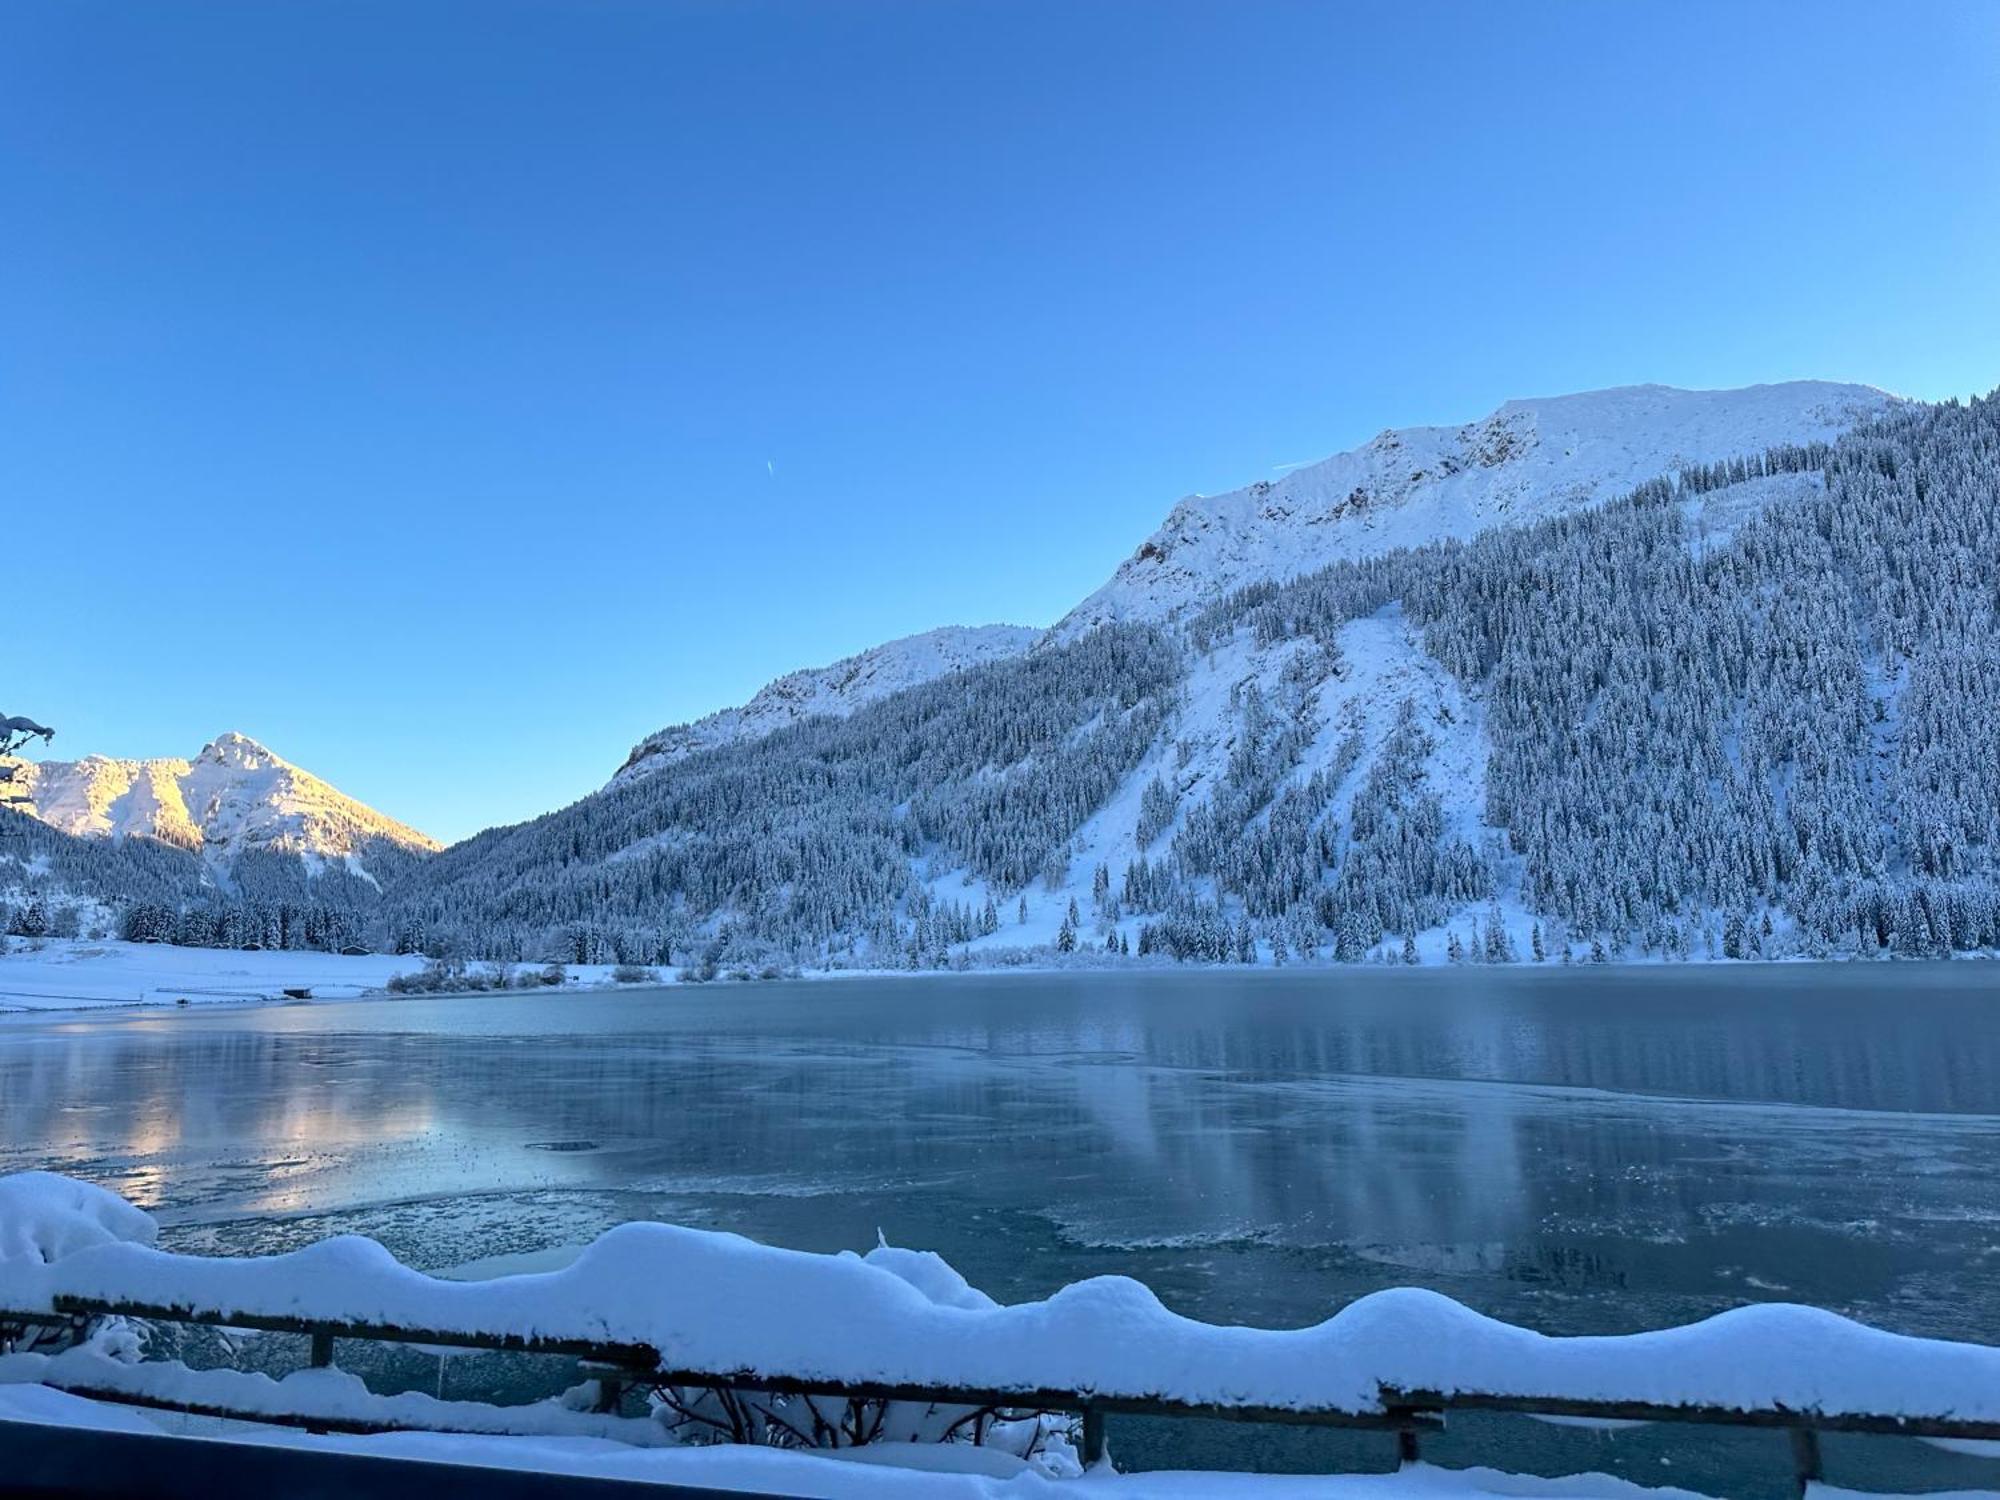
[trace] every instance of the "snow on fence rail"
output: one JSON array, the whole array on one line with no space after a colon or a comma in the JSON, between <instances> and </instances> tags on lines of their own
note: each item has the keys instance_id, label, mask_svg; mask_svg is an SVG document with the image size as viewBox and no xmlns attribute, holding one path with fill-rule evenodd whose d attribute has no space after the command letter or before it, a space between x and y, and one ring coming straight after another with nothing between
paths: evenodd
<instances>
[{"instance_id":1,"label":"snow on fence rail","mask_svg":"<svg viewBox=\"0 0 2000 1500\"><path fill-rule=\"evenodd\" d=\"M1789 1430L1801 1482L1818 1477L1817 1431L2000 1441L2000 1348L1889 1334L1813 1308L1776 1304L1739 1308L1686 1327L1622 1336L1551 1337L1489 1319L1441 1295L1407 1288L1366 1295L1314 1327L1277 1331L1206 1324L1174 1314L1138 1281L1099 1276L1035 1302L999 1306L934 1255L881 1247L864 1256L784 1251L732 1235L653 1224L626 1224L603 1235L564 1270L469 1283L438 1280L403 1266L375 1241L347 1235L280 1256L230 1259L159 1252L149 1216L91 1185L33 1172L0 1180L0 1328L115 1315L308 1334L316 1368L330 1365L338 1338L557 1354L586 1361L600 1384L599 1412L563 1416L597 1419L596 1436L631 1430L611 1412L623 1386L692 1387L1082 1414L1086 1462L1099 1457L1106 1412L1382 1428L1396 1433L1404 1457L1415 1457L1416 1433L1457 1409L1620 1420L1714 1423ZM57 1355L0 1355L0 1379L34 1379L115 1399L361 1431L453 1423L467 1404L371 1396L353 1377L325 1370L280 1400L237 1371L118 1375L100 1353L77 1349Z\"/></svg>"}]
</instances>

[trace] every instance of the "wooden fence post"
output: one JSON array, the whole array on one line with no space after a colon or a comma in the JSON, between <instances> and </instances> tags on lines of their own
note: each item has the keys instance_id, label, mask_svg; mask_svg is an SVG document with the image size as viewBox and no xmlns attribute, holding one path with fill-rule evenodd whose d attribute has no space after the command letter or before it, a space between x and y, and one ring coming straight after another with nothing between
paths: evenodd
<instances>
[{"instance_id":1,"label":"wooden fence post","mask_svg":"<svg viewBox=\"0 0 2000 1500\"><path fill-rule=\"evenodd\" d=\"M315 1327L310 1330L310 1344L309 1363L312 1368L319 1369L329 1368L333 1365L334 1345L334 1335L329 1328ZM320 1426L308 1425L306 1429L309 1433L324 1433L326 1429Z\"/></svg>"},{"instance_id":2,"label":"wooden fence post","mask_svg":"<svg viewBox=\"0 0 2000 1500\"><path fill-rule=\"evenodd\" d=\"M1106 1446L1104 1413L1094 1406L1085 1406L1082 1413L1082 1460L1086 1469L1092 1468L1104 1460Z\"/></svg>"},{"instance_id":3,"label":"wooden fence post","mask_svg":"<svg viewBox=\"0 0 2000 1500\"><path fill-rule=\"evenodd\" d=\"M1413 1424L1400 1426L1396 1431L1398 1461L1399 1467L1417 1463L1420 1459L1419 1436L1417 1427Z\"/></svg>"},{"instance_id":4,"label":"wooden fence post","mask_svg":"<svg viewBox=\"0 0 2000 1500\"><path fill-rule=\"evenodd\" d=\"M644 1376L631 1368L601 1360L584 1359L578 1363L579 1373L586 1379L594 1382L596 1388L590 1410L602 1414L614 1414L619 1411L626 1390L632 1385L644 1383Z\"/></svg>"},{"instance_id":5,"label":"wooden fence post","mask_svg":"<svg viewBox=\"0 0 2000 1500\"><path fill-rule=\"evenodd\" d=\"M1823 1478L1823 1463L1818 1434L1813 1428L1801 1426L1790 1429L1790 1436L1798 1496L1803 1500L1811 1485Z\"/></svg>"}]
</instances>

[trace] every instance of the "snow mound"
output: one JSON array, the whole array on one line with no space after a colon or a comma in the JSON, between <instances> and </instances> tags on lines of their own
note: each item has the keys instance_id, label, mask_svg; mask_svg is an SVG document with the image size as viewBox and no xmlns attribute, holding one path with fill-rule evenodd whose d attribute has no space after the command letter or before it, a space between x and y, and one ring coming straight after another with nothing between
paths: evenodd
<instances>
[{"instance_id":1,"label":"snow mound","mask_svg":"<svg viewBox=\"0 0 2000 1500\"><path fill-rule=\"evenodd\" d=\"M152 1216L113 1193L89 1183L51 1173L35 1171L0 1177L0 1266L20 1260L43 1266L93 1247L129 1243L151 1248L157 1241L157 1226Z\"/></svg>"},{"instance_id":2,"label":"snow mound","mask_svg":"<svg viewBox=\"0 0 2000 1500\"><path fill-rule=\"evenodd\" d=\"M124 1222L89 1188L67 1197L45 1174L0 1180L0 1237L63 1251L0 1259L0 1305L26 1312L50 1311L58 1295L191 1307L227 1321L276 1317L393 1325L425 1331L648 1345L667 1371L786 1378L832 1386L877 1383L949 1389L1050 1390L1190 1403L1358 1413L1380 1411L1383 1389L1845 1414L2000 1421L2000 1348L1889 1334L1813 1308L1771 1303L1739 1308L1684 1327L1624 1336L1551 1337L1496 1321L1435 1293L1406 1287L1363 1296L1317 1326L1283 1330L1205 1324L1173 1313L1141 1282L1108 1275L1073 1284L1040 1301L998 1306L971 1290L939 1259L902 1252L825 1255L773 1248L730 1234L635 1222L608 1231L562 1270L466 1283L439 1280L402 1266L376 1241L345 1235L281 1256L233 1259L172 1255L149 1247L143 1214ZM66 1228L81 1213L99 1226L75 1240Z\"/></svg>"},{"instance_id":3,"label":"snow mound","mask_svg":"<svg viewBox=\"0 0 2000 1500\"><path fill-rule=\"evenodd\" d=\"M1830 440L1899 399L1868 386L1802 381L1721 391L1692 391L1651 384L1507 403L1481 422L1386 431L1359 448L1220 496L1188 496L1105 584L1054 628L1065 639L1106 621L1164 619L1248 583L1293 577L1342 560L1535 520L1604 502L1684 466L1761 453L1772 446Z\"/></svg>"},{"instance_id":4,"label":"snow mound","mask_svg":"<svg viewBox=\"0 0 2000 1500\"><path fill-rule=\"evenodd\" d=\"M1025 653L1044 631L1002 624L978 627L950 626L892 641L825 666L793 672L766 685L746 704L716 712L695 722L660 730L636 746L611 782L614 786L662 768L702 750L756 739L805 717L849 715L867 703L976 665Z\"/></svg>"}]
</instances>

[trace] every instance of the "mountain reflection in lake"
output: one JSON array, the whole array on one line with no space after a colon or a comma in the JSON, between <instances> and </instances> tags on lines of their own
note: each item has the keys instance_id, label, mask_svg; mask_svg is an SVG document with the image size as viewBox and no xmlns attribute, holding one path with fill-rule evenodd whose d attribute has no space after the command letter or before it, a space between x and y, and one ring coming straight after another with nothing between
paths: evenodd
<instances>
[{"instance_id":1,"label":"mountain reflection in lake","mask_svg":"<svg viewBox=\"0 0 2000 1500\"><path fill-rule=\"evenodd\" d=\"M1034 1296L1091 1273L1138 1275L1178 1310L1208 1319L1284 1326L1318 1320L1362 1291L1414 1282L1547 1332L1622 1331L1689 1319L1747 1299L1805 1300L1904 1331L1995 1341L2000 1320L2000 969L1960 965L939 977L574 995L395 1001L12 1023L0 1029L0 1171L41 1166L101 1181L159 1212L173 1243L200 1250L282 1248L340 1230L368 1232L423 1267L546 1250L639 1216L731 1229L803 1249L865 1248L881 1229L893 1242L935 1249L1002 1300ZM1128 1458L1311 1467L1336 1451L1329 1434L1191 1433L1132 1423ZM1530 1462L1555 1443L1571 1467L1657 1463L1673 1446L1471 1428L1484 1444L1450 1459ZM1691 1482L1702 1464L1685 1464L1644 1477ZM1783 1443L1757 1437L1780 1481Z\"/></svg>"}]
</instances>

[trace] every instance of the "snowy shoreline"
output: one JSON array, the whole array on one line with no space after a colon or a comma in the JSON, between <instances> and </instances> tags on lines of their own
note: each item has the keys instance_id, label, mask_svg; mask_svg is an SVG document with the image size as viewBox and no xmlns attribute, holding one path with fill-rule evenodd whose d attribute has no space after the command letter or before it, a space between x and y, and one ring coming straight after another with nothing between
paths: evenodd
<instances>
[{"instance_id":1,"label":"snowy shoreline","mask_svg":"<svg viewBox=\"0 0 2000 1500\"><path fill-rule=\"evenodd\" d=\"M427 961L416 955L341 955L304 951L240 951L52 938L37 950L21 947L0 953L0 1023L31 1017L370 1000L451 999L663 989L695 984L664 968L646 982L616 982L611 965L566 965L564 984L540 989L465 988L398 995L387 989L391 979L421 971ZM709 986L962 978L1135 977L1220 975L1253 981L1268 976L1429 975L1573 977L1677 973L1691 967L1735 970L1754 966L1794 970L1814 966L1846 969L1858 964L1907 965L1992 960L1996 955L1983 952L1930 958L1616 960L1605 963L1401 965L1298 962L1288 965L1203 964L1158 960L1095 961L1087 957L1045 962L925 968L818 968L766 979L718 979L700 982ZM306 997L286 996L291 989L310 991Z\"/></svg>"}]
</instances>

